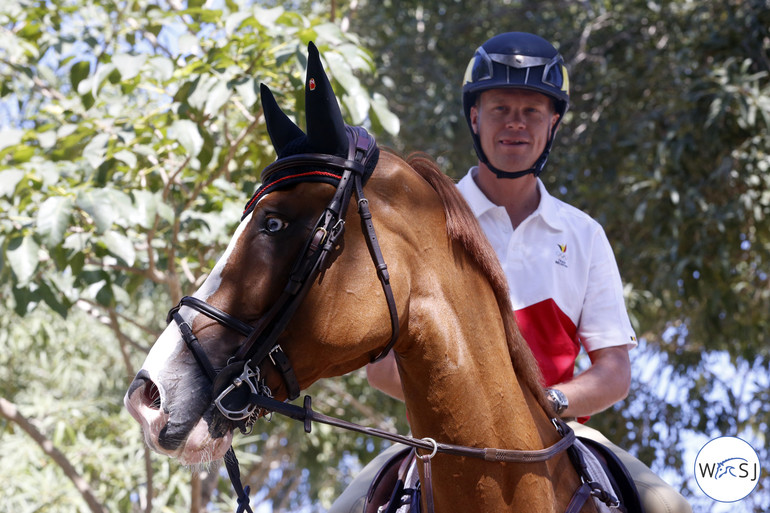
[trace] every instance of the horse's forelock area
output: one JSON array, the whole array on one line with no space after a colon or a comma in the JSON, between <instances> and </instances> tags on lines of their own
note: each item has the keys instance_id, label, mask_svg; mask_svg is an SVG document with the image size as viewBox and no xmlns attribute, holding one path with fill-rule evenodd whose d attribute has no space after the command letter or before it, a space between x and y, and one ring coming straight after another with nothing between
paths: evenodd
<instances>
[{"instance_id":1,"label":"horse's forelock area","mask_svg":"<svg viewBox=\"0 0 770 513\"><path fill-rule=\"evenodd\" d=\"M430 157L420 152L407 156L406 163L429 183L439 196L444 207L447 220L447 232L451 240L461 245L487 278L494 291L506 329L509 351L517 376L524 381L541 404L545 406L546 402L542 392L542 376L532 353L518 330L509 295L508 284L496 254L484 235L483 231L469 206L451 179L441 171L436 162Z\"/></svg>"}]
</instances>

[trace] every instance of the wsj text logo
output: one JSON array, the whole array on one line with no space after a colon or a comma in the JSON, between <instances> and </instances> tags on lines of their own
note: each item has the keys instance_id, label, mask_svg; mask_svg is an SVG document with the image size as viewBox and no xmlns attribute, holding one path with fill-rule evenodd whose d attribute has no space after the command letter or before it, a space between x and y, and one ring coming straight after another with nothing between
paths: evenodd
<instances>
[{"instance_id":1,"label":"wsj text logo","mask_svg":"<svg viewBox=\"0 0 770 513\"><path fill-rule=\"evenodd\" d=\"M719 437L705 444L696 457L694 470L696 480L700 488L708 497L721 502L733 502L743 499L756 488L761 472L758 455L751 445L739 438L733 437Z\"/></svg>"}]
</instances>

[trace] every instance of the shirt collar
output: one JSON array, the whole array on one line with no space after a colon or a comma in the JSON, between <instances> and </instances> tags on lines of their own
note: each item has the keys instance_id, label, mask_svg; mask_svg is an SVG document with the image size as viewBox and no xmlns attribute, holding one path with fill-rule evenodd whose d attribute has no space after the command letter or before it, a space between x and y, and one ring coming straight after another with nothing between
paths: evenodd
<instances>
[{"instance_id":1,"label":"shirt collar","mask_svg":"<svg viewBox=\"0 0 770 513\"><path fill-rule=\"evenodd\" d=\"M538 207L532 215L533 216L538 215L550 226L555 229L560 231L564 229L562 219L559 213L558 203L556 199L548 193L542 180L538 177L537 181L541 199Z\"/></svg>"},{"instance_id":2,"label":"shirt collar","mask_svg":"<svg viewBox=\"0 0 770 513\"><path fill-rule=\"evenodd\" d=\"M478 167L474 166L461 181L460 185L463 195L468 203L475 217L479 218L484 214L491 210L498 208L503 208L493 204L478 186L474 178L478 172Z\"/></svg>"},{"instance_id":3,"label":"shirt collar","mask_svg":"<svg viewBox=\"0 0 770 513\"><path fill-rule=\"evenodd\" d=\"M474 215L478 218L489 211L498 208L505 208L494 204L484 193L478 186L473 177L479 172L478 167L474 166L470 170L468 174L461 180L461 186L462 192L466 200L469 204ZM538 207L529 217L539 216L550 226L559 231L563 230L563 226L556 199L548 193L542 181L538 177L537 182L538 189L540 193L540 201Z\"/></svg>"}]
</instances>

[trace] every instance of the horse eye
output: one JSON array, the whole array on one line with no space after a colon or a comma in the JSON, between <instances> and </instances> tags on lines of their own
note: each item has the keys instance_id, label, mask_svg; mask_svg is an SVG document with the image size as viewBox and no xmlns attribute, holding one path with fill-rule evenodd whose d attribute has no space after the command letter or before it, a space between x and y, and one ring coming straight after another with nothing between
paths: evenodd
<instances>
[{"instance_id":1,"label":"horse eye","mask_svg":"<svg viewBox=\"0 0 770 513\"><path fill-rule=\"evenodd\" d=\"M272 233L276 233L284 229L288 226L288 222L280 218L276 217L267 217L264 226L267 232Z\"/></svg>"}]
</instances>

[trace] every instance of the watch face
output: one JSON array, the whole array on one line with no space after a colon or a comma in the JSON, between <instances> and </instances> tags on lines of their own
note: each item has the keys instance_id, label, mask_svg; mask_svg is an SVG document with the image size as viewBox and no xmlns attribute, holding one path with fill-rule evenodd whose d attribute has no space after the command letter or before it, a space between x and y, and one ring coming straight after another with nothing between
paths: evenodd
<instances>
[{"instance_id":1,"label":"watch face","mask_svg":"<svg viewBox=\"0 0 770 513\"><path fill-rule=\"evenodd\" d=\"M549 389L549 396L553 403L555 409L558 414L562 413L568 406L568 401L565 395L561 391L553 389Z\"/></svg>"}]
</instances>

